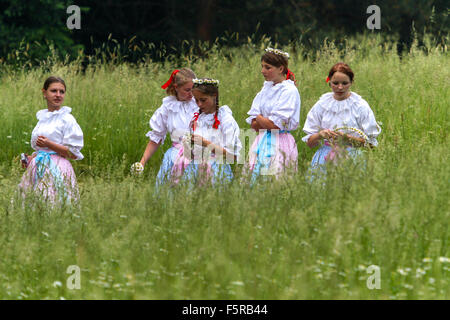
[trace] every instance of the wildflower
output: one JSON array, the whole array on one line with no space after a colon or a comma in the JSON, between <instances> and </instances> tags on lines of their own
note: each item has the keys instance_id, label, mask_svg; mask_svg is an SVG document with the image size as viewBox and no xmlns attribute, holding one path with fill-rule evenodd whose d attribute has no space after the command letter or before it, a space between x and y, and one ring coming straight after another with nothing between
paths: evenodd
<instances>
[{"instance_id":1,"label":"wildflower","mask_svg":"<svg viewBox=\"0 0 450 320\"><path fill-rule=\"evenodd\" d=\"M432 262L432 259L427 257L423 259L423 262L428 263Z\"/></svg>"},{"instance_id":2,"label":"wildflower","mask_svg":"<svg viewBox=\"0 0 450 320\"><path fill-rule=\"evenodd\" d=\"M405 269L403 269L399 268L398 270L397 268L397 272L401 274L403 276L407 276L409 272Z\"/></svg>"},{"instance_id":3,"label":"wildflower","mask_svg":"<svg viewBox=\"0 0 450 320\"><path fill-rule=\"evenodd\" d=\"M440 257L439 260L441 263L449 263L450 262L450 258L444 257Z\"/></svg>"},{"instance_id":4,"label":"wildflower","mask_svg":"<svg viewBox=\"0 0 450 320\"><path fill-rule=\"evenodd\" d=\"M58 287L62 287L62 283L60 281L57 281L53 282L53 287L57 288Z\"/></svg>"},{"instance_id":5,"label":"wildflower","mask_svg":"<svg viewBox=\"0 0 450 320\"><path fill-rule=\"evenodd\" d=\"M416 278L420 278L427 273L426 272L424 269L418 268L416 270Z\"/></svg>"}]
</instances>

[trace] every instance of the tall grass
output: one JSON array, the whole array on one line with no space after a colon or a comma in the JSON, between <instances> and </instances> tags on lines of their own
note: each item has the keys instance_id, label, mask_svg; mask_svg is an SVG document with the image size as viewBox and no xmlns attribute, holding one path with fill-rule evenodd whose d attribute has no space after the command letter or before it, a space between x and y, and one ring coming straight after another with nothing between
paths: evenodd
<instances>
[{"instance_id":1,"label":"tall grass","mask_svg":"<svg viewBox=\"0 0 450 320\"><path fill-rule=\"evenodd\" d=\"M128 175L129 164L140 159L147 142L148 120L160 105L165 92L160 88L176 65L146 61L139 65L95 63L82 71L81 61L66 63L50 60L40 68L19 72L6 72L1 79L0 174L0 297L6 299L110 298L191 299L449 299L449 182L448 155L449 58L447 51L435 48L425 52L413 46L411 52L400 59L394 50L372 36L349 40L344 50L326 44L315 56L291 46L290 68L296 75L302 102L300 129L293 132L299 151L299 172L283 180L258 184L252 188L236 181L224 188L164 189L156 193L154 187L156 173L169 143L169 138L147 165L145 176L137 180ZM66 101L85 134L84 161L74 163L81 192L80 207L52 210L39 203L21 204L15 192L22 173L15 159L20 152L30 152L30 133L36 123L35 112L45 107L40 89L45 78L51 74L63 76L68 86ZM356 75L353 90L368 101L382 127L378 148L367 153L365 170L347 165L330 171L326 183L310 183L304 177L313 153L300 139L307 112L323 93L329 90L325 82L329 67L340 60L349 63ZM229 104L240 127L246 129L245 116L263 81L259 72L261 51L270 44L269 40L231 49L214 48L203 58L186 55L185 66L191 67L198 75L220 79L221 104ZM81 290L71 290L66 287L68 265L78 265L81 269ZM380 266L381 289L369 290L366 284L370 264Z\"/></svg>"}]
</instances>

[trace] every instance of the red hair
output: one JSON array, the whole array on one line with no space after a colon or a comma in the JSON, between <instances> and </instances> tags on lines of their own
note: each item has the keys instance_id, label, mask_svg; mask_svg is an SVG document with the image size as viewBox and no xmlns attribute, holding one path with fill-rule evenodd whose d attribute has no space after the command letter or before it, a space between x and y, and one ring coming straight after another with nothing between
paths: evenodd
<instances>
[{"instance_id":1,"label":"red hair","mask_svg":"<svg viewBox=\"0 0 450 320\"><path fill-rule=\"evenodd\" d=\"M338 63L336 63L330 70L328 76L329 79L331 79L334 74L334 73L339 72L346 74L350 79L351 82L353 82L354 77L354 73L347 63L340 62Z\"/></svg>"}]
</instances>

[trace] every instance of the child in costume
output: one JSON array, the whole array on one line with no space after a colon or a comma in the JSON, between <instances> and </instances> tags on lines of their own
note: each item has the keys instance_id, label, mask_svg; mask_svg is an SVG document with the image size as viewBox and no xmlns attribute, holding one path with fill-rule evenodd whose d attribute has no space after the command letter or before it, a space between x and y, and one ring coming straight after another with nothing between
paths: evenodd
<instances>
[{"instance_id":1,"label":"child in costume","mask_svg":"<svg viewBox=\"0 0 450 320\"><path fill-rule=\"evenodd\" d=\"M150 119L150 124L151 130L146 135L150 140L147 145L142 158L140 162L136 163L132 166L132 172L142 172L146 163L164 141L167 133L169 133L172 141L172 147L165 152L161 166L157 175L156 186L160 185L171 180L172 167L182 145L182 139L185 133L189 131L189 125L194 113L198 111L198 107L192 95L193 81L195 75L193 71L187 68L173 71L168 81L161 87L167 91L168 96L163 99L162 104L155 112Z\"/></svg>"},{"instance_id":2,"label":"child in costume","mask_svg":"<svg viewBox=\"0 0 450 320\"><path fill-rule=\"evenodd\" d=\"M303 129L306 134L302 139L309 147L313 148L322 142L320 147L314 155L312 160L311 167L313 170L319 168L325 173L325 164L329 162L337 163L337 159L351 157L355 159L361 152L361 146L377 146L377 137L380 133L381 129L377 123L374 114L369 105L362 97L355 93L350 91L351 86L354 80L354 73L347 64L341 62L334 65L330 70L326 81L333 91L322 95L317 103L313 106L309 112Z\"/></svg>"},{"instance_id":3,"label":"child in costume","mask_svg":"<svg viewBox=\"0 0 450 320\"><path fill-rule=\"evenodd\" d=\"M254 99L246 121L255 130L259 133L251 147L250 151L248 168L251 172L253 182L260 175L274 175L278 177L290 169L294 171L297 169L298 153L296 142L290 132L298 128L300 115L300 96L295 83L295 76L288 68L288 62L289 54L277 49L268 48L261 59L261 72L265 79L264 86Z\"/></svg>"},{"instance_id":4,"label":"child in costume","mask_svg":"<svg viewBox=\"0 0 450 320\"><path fill-rule=\"evenodd\" d=\"M197 184L203 185L211 181L212 185L221 182L230 182L233 176L230 164L235 162L238 158L241 147L241 143L239 139L239 128L237 123L233 117L231 109L226 105L219 107L219 80L204 78L206 79L193 79L194 85L193 92L196 102L199 107L199 112L195 113L190 125L191 133L185 137L185 141L183 145L183 150L180 151L173 167L172 175L176 184L182 179L188 180Z\"/></svg>"},{"instance_id":5,"label":"child in costume","mask_svg":"<svg viewBox=\"0 0 450 320\"><path fill-rule=\"evenodd\" d=\"M52 76L45 80L42 91L44 98L47 102L47 109L39 110L36 115L38 122L32 132L31 139L31 145L35 151L31 156L27 155L22 164L27 169L23 176L19 187L25 196L32 192L45 201L55 204L68 204L72 201L76 202L79 198L75 173L69 159L80 160L84 158L81 152L83 145L83 133L75 118L71 114L71 108L63 105L67 86L62 78Z\"/></svg>"}]
</instances>

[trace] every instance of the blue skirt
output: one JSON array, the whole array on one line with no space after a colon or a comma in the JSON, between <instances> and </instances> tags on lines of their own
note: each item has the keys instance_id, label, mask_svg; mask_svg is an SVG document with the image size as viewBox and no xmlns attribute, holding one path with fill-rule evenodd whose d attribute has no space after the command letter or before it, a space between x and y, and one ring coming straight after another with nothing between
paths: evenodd
<instances>
[{"instance_id":1,"label":"blue skirt","mask_svg":"<svg viewBox=\"0 0 450 320\"><path fill-rule=\"evenodd\" d=\"M164 155L163 160L156 178L156 186L157 188L162 185L170 181L171 179L171 173L174 162L177 157L179 150L178 148L172 146L172 147L167 150Z\"/></svg>"},{"instance_id":2,"label":"blue skirt","mask_svg":"<svg viewBox=\"0 0 450 320\"><path fill-rule=\"evenodd\" d=\"M316 152L313 157L309 171L313 178L317 174L326 174L326 156L332 151L332 147L326 145L322 145ZM347 147L346 150L351 160L356 161L360 160L363 153L361 149L352 147Z\"/></svg>"},{"instance_id":3,"label":"blue skirt","mask_svg":"<svg viewBox=\"0 0 450 320\"><path fill-rule=\"evenodd\" d=\"M233 178L233 175L231 167L229 164L218 164L214 161L210 162L211 177L211 181L213 185L226 182L231 182ZM185 168L183 175L182 180L192 182L199 181L199 176L200 172L199 168L199 164L192 162Z\"/></svg>"}]
</instances>

